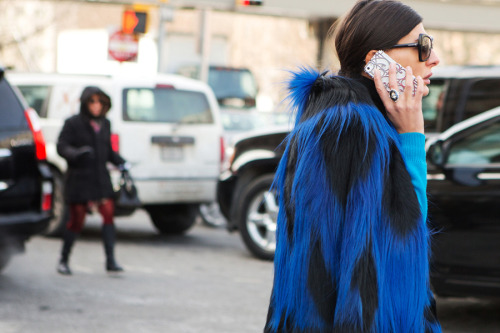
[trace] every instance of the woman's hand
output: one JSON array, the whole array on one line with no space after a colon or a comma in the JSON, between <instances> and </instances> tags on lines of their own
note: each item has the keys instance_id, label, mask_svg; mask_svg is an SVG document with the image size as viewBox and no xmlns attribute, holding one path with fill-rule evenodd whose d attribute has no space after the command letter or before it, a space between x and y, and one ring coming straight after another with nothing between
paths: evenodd
<instances>
[{"instance_id":1,"label":"woman's hand","mask_svg":"<svg viewBox=\"0 0 500 333\"><path fill-rule=\"evenodd\" d=\"M391 64L389 71L389 87L399 92L399 96L396 102L392 100L382 82L380 73L377 69L374 74L374 80L377 91L386 109L388 117L399 134L411 132L415 132L424 133L424 122L422 110L422 100L424 89L423 79L419 76L416 78L418 83L415 95L409 87L413 87L413 77L411 67L406 67L405 89L402 94L399 90L396 79L396 69L394 64Z\"/></svg>"}]
</instances>

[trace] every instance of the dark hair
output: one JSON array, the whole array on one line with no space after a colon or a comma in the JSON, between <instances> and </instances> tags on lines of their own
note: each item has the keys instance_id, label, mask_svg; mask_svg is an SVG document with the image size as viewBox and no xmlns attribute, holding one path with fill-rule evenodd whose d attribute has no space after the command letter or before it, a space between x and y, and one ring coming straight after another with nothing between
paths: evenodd
<instances>
[{"instance_id":1,"label":"dark hair","mask_svg":"<svg viewBox=\"0 0 500 333\"><path fill-rule=\"evenodd\" d=\"M88 105L89 101L93 95L98 95L103 108L101 116L104 116L108 112L111 107L111 98L103 91L99 87L93 86L88 86L84 88L80 97L80 113L87 115L91 115L88 109Z\"/></svg>"},{"instance_id":2,"label":"dark hair","mask_svg":"<svg viewBox=\"0 0 500 333\"><path fill-rule=\"evenodd\" d=\"M341 66L339 74L350 77L359 76L362 72L365 62L365 58L368 52L372 50L385 50L398 43L399 40L410 33L418 24L422 22L422 17L414 10L408 6L398 1L390 0L361 0L350 10L335 29L335 24L331 28L335 35L335 47Z\"/></svg>"}]
</instances>

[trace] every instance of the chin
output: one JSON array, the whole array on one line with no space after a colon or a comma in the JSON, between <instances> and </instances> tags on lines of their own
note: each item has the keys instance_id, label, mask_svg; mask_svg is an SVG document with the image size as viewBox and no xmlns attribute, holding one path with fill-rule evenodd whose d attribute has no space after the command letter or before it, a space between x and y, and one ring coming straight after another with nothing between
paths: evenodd
<instances>
[{"instance_id":1,"label":"chin","mask_svg":"<svg viewBox=\"0 0 500 333\"><path fill-rule=\"evenodd\" d=\"M423 96L427 96L429 93L429 88L426 86L424 86L423 92Z\"/></svg>"}]
</instances>

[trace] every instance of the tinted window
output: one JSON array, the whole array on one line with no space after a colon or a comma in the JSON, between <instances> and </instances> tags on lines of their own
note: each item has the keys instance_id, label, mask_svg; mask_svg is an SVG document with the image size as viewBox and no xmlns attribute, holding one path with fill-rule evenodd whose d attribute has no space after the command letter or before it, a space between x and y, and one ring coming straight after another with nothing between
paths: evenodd
<instances>
[{"instance_id":1,"label":"tinted window","mask_svg":"<svg viewBox=\"0 0 500 333\"><path fill-rule=\"evenodd\" d=\"M448 161L449 164L463 164L482 165L490 163L500 163L500 122L496 122L460 140L453 144L450 150Z\"/></svg>"},{"instance_id":2,"label":"tinted window","mask_svg":"<svg viewBox=\"0 0 500 333\"><path fill-rule=\"evenodd\" d=\"M124 120L131 121L156 122L202 124L213 122L212 115L208 101L203 93L199 92L159 88L132 88L124 90L124 105L123 114Z\"/></svg>"},{"instance_id":3,"label":"tinted window","mask_svg":"<svg viewBox=\"0 0 500 333\"><path fill-rule=\"evenodd\" d=\"M36 110L36 111L40 117L46 117L46 106L49 95L50 90L50 86L25 86L19 85L18 88L20 90L29 106Z\"/></svg>"},{"instance_id":4,"label":"tinted window","mask_svg":"<svg viewBox=\"0 0 500 333\"><path fill-rule=\"evenodd\" d=\"M500 106L500 79L484 79L473 82L470 88L464 110L463 120L469 118L477 114L491 109L497 106Z\"/></svg>"},{"instance_id":5,"label":"tinted window","mask_svg":"<svg viewBox=\"0 0 500 333\"><path fill-rule=\"evenodd\" d=\"M5 79L0 80L0 129L5 130L11 129L26 128L28 125L24 113L23 107L14 92Z\"/></svg>"},{"instance_id":6,"label":"tinted window","mask_svg":"<svg viewBox=\"0 0 500 333\"><path fill-rule=\"evenodd\" d=\"M445 93L445 82L442 80L434 80L429 86L429 94L423 98L422 103L422 107L424 119L424 124L426 132L437 132L437 124L440 113L443 111L443 105Z\"/></svg>"}]
</instances>

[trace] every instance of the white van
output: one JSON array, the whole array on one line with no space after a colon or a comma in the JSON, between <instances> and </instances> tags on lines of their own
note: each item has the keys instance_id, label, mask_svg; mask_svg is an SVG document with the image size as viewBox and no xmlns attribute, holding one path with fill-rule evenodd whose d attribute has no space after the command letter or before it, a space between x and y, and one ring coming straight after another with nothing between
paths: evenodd
<instances>
[{"instance_id":1,"label":"white van","mask_svg":"<svg viewBox=\"0 0 500 333\"><path fill-rule=\"evenodd\" d=\"M202 82L175 75L133 76L89 76L58 74L10 73L6 75L13 86L17 86L31 106L38 112L41 119L43 133L47 143L47 159L53 170L56 180L55 217L47 231L48 235L57 235L63 230L67 217L67 211L62 200L63 180L66 164L56 151L56 142L65 119L79 112L79 97L84 87L89 85L98 86L112 98L112 107L107 116L112 124L112 141L115 148L132 166L130 172L135 181L140 198L154 225L161 233L180 233L192 226L197 216L199 204L215 201L215 188L223 157L222 127L220 122L218 104L210 87ZM116 179L118 172L111 176Z\"/></svg>"}]
</instances>

